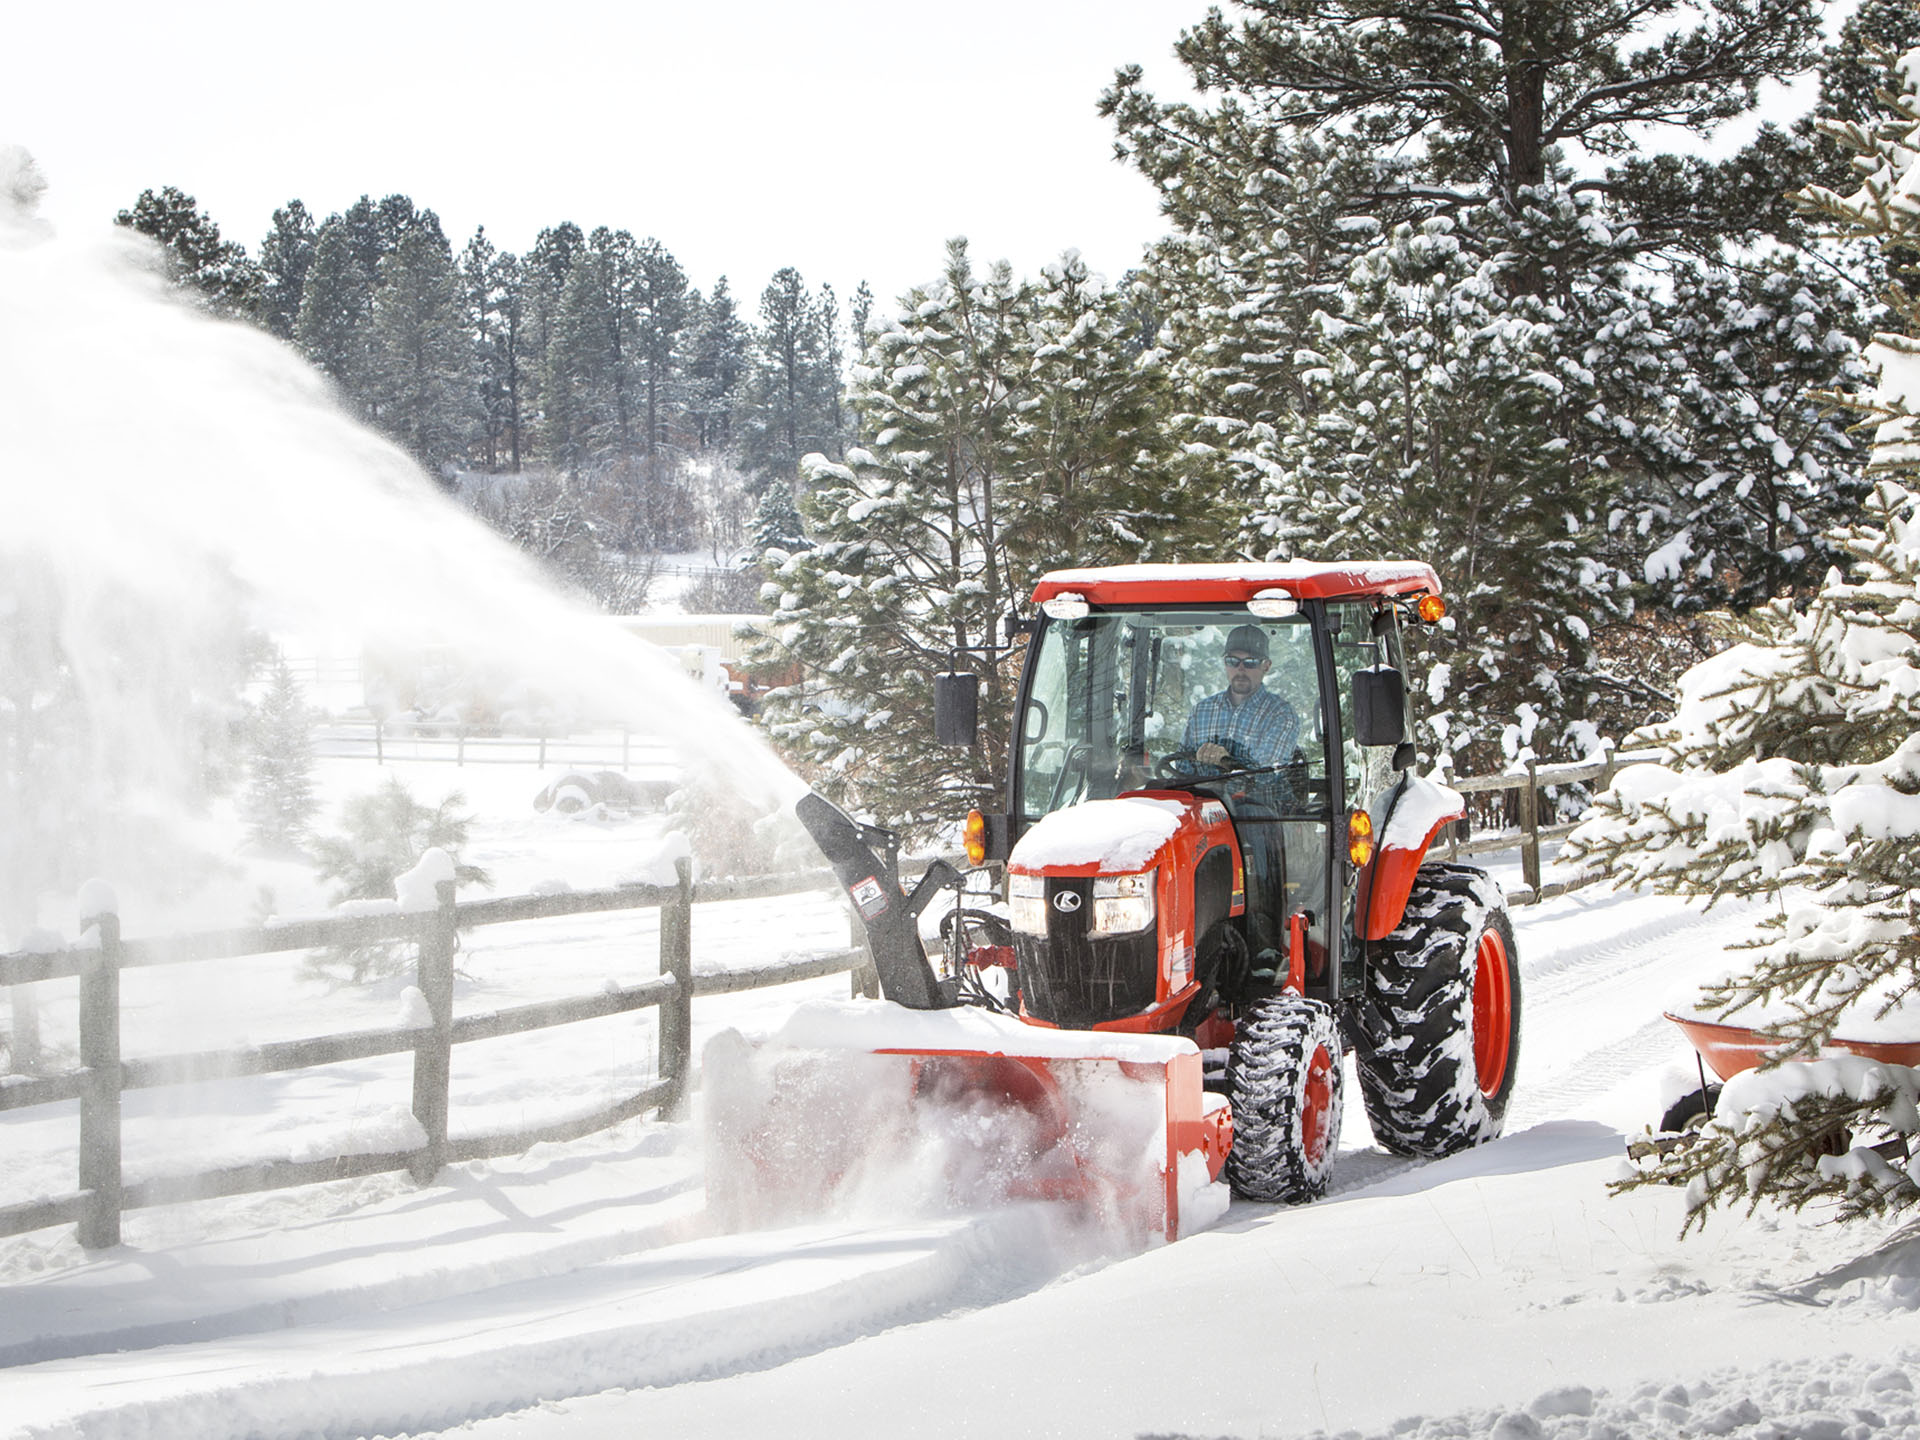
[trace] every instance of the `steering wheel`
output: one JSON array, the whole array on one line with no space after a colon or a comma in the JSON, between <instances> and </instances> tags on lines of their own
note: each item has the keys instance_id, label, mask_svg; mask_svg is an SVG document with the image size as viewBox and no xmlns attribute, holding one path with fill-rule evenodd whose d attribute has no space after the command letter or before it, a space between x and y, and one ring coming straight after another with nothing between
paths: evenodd
<instances>
[{"instance_id":1,"label":"steering wheel","mask_svg":"<svg viewBox=\"0 0 1920 1440\"><path fill-rule=\"evenodd\" d=\"M1182 750L1171 751L1156 761L1153 766L1153 773L1156 778L1163 779L1192 778L1192 768L1199 764L1192 750Z\"/></svg>"},{"instance_id":2,"label":"steering wheel","mask_svg":"<svg viewBox=\"0 0 1920 1440\"><path fill-rule=\"evenodd\" d=\"M1237 746L1226 744L1228 754L1224 762L1213 764L1199 761L1194 750L1176 750L1162 757L1154 766L1155 777L1165 779L1189 779L1200 778L1198 772L1205 771L1210 777L1250 768Z\"/></svg>"}]
</instances>

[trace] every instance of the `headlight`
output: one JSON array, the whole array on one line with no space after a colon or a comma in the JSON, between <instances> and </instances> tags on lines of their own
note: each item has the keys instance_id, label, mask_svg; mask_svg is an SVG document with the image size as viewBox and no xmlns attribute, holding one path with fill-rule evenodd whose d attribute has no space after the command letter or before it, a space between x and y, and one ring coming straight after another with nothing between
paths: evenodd
<instances>
[{"instance_id":1,"label":"headlight","mask_svg":"<svg viewBox=\"0 0 1920 1440\"><path fill-rule=\"evenodd\" d=\"M1043 877L1010 872L1008 879L1009 916L1012 929L1021 933L1044 935L1047 929L1047 917L1045 901L1045 882Z\"/></svg>"},{"instance_id":2,"label":"headlight","mask_svg":"<svg viewBox=\"0 0 1920 1440\"><path fill-rule=\"evenodd\" d=\"M1119 935L1135 933L1151 926L1155 918L1155 892L1157 871L1151 870L1138 874L1094 878L1092 892L1092 922L1089 933L1096 935Z\"/></svg>"}]
</instances>

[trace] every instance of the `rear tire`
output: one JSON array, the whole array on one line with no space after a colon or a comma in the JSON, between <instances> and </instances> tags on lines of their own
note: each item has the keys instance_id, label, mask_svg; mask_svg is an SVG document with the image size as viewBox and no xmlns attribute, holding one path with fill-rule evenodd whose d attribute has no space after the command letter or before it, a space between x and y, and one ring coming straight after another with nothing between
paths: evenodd
<instances>
[{"instance_id":1,"label":"rear tire","mask_svg":"<svg viewBox=\"0 0 1920 1440\"><path fill-rule=\"evenodd\" d=\"M1227 1089L1232 1111L1233 1141L1225 1163L1225 1175L1236 1196L1269 1203L1300 1203L1325 1194L1337 1153L1343 1098L1341 1051L1335 1014L1325 1003L1281 994L1255 1002L1237 1028L1228 1061Z\"/></svg>"},{"instance_id":2,"label":"rear tire","mask_svg":"<svg viewBox=\"0 0 1920 1440\"><path fill-rule=\"evenodd\" d=\"M1484 871L1465 866L1429 863L1419 870L1401 924L1372 951L1357 1071L1370 1123L1378 1144L1393 1153L1419 1157L1441 1157L1486 1142L1501 1134L1518 1062L1521 998L1517 951L1503 896Z\"/></svg>"}]
</instances>

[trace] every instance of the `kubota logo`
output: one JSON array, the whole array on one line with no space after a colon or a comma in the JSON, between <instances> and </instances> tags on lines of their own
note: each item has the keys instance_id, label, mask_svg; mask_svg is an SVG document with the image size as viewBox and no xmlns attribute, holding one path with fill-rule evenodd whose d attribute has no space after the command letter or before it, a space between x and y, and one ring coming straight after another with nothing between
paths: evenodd
<instances>
[{"instance_id":1,"label":"kubota logo","mask_svg":"<svg viewBox=\"0 0 1920 1440\"><path fill-rule=\"evenodd\" d=\"M1052 902L1055 909L1064 914L1076 912L1081 907L1082 899L1078 893L1070 891L1063 891L1056 894Z\"/></svg>"}]
</instances>

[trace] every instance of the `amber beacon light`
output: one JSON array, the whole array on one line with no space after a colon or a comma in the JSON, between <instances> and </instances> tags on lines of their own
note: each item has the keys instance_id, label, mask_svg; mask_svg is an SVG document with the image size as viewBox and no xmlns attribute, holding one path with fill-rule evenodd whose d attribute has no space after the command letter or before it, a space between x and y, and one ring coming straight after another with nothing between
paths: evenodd
<instances>
[{"instance_id":1,"label":"amber beacon light","mask_svg":"<svg viewBox=\"0 0 1920 1440\"><path fill-rule=\"evenodd\" d=\"M1350 815L1348 852L1353 865L1364 866L1370 859L1374 851L1374 827L1370 814L1364 810L1355 810Z\"/></svg>"},{"instance_id":2,"label":"amber beacon light","mask_svg":"<svg viewBox=\"0 0 1920 1440\"><path fill-rule=\"evenodd\" d=\"M986 823L984 815L978 809L969 811L963 830L963 846L969 865L978 866L984 863L987 848Z\"/></svg>"}]
</instances>

